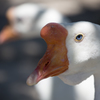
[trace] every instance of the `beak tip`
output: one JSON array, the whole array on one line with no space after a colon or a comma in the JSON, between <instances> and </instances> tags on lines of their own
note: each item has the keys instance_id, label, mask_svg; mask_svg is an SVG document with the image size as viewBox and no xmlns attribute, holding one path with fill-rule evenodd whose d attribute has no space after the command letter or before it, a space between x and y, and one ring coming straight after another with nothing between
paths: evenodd
<instances>
[{"instance_id":1,"label":"beak tip","mask_svg":"<svg viewBox=\"0 0 100 100\"><path fill-rule=\"evenodd\" d=\"M0 44L3 44L4 42L2 38L0 38ZM0 35L0 37L1 37L1 36Z\"/></svg>"},{"instance_id":2,"label":"beak tip","mask_svg":"<svg viewBox=\"0 0 100 100\"><path fill-rule=\"evenodd\" d=\"M31 86L36 84L37 83L33 82L31 78L28 78L26 82L27 85Z\"/></svg>"},{"instance_id":3,"label":"beak tip","mask_svg":"<svg viewBox=\"0 0 100 100\"><path fill-rule=\"evenodd\" d=\"M28 78L26 82L27 85L31 86L37 84L37 73L34 71Z\"/></svg>"}]
</instances>

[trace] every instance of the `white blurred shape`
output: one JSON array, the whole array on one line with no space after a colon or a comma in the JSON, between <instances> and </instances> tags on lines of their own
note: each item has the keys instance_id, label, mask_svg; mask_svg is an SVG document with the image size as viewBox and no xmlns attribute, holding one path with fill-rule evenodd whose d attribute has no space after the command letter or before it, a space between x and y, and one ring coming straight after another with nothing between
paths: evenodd
<instances>
[{"instance_id":1,"label":"white blurred shape","mask_svg":"<svg viewBox=\"0 0 100 100\"><path fill-rule=\"evenodd\" d=\"M94 98L94 80L93 75L89 77L89 78L78 85L74 86L75 87L76 99L77 100L93 100Z\"/></svg>"},{"instance_id":2,"label":"white blurred shape","mask_svg":"<svg viewBox=\"0 0 100 100\"><path fill-rule=\"evenodd\" d=\"M35 86L39 94L40 98L40 100L51 100L52 94L53 80L52 76L51 78L50 76L49 78L42 80L36 85Z\"/></svg>"}]
</instances>

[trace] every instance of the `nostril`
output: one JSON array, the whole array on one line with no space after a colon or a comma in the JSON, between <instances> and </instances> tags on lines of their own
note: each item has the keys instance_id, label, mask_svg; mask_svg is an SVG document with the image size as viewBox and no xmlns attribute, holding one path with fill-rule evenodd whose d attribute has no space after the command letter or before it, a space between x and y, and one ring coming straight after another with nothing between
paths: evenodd
<instances>
[{"instance_id":1,"label":"nostril","mask_svg":"<svg viewBox=\"0 0 100 100\"><path fill-rule=\"evenodd\" d=\"M45 65L45 68L49 63L48 61Z\"/></svg>"},{"instance_id":2,"label":"nostril","mask_svg":"<svg viewBox=\"0 0 100 100\"><path fill-rule=\"evenodd\" d=\"M44 67L43 69L44 71L47 70L48 67L47 67L49 63L50 62L47 62Z\"/></svg>"}]
</instances>

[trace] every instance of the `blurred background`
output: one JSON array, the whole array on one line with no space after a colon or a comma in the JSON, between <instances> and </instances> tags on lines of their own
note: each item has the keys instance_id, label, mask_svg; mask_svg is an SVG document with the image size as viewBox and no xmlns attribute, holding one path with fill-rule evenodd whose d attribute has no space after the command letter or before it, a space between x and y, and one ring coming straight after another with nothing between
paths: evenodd
<instances>
[{"instance_id":1,"label":"blurred background","mask_svg":"<svg viewBox=\"0 0 100 100\"><path fill-rule=\"evenodd\" d=\"M40 93L39 94L39 89L35 86L29 87L28 85L27 87L26 80L27 78L34 69L35 69L40 58L42 57L46 50L46 44L43 39L42 39L39 37L34 37L30 39L21 39L11 42L7 42L3 44L0 45L0 100L43 100ZM48 7L53 8L57 10L66 17L72 22L81 21L89 21L98 24L100 24L100 0L0 0L0 32L7 23L8 25L8 21L5 15L9 7L16 6L20 4L27 3L32 3L43 4L45 7L50 8ZM77 95L75 91L75 88L71 86L69 86L63 83L58 77L51 79L53 80L52 85L52 91L50 95L50 99L47 100L78 100L77 97L76 98ZM44 82L45 87L44 90L47 88ZM84 99L78 99L81 100L87 100L83 98ZM46 95L45 93L44 97Z\"/></svg>"}]
</instances>

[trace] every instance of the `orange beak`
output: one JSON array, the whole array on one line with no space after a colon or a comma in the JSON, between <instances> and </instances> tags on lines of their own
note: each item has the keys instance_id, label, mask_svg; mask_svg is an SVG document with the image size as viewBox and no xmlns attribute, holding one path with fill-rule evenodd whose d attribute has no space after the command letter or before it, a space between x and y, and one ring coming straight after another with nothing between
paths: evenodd
<instances>
[{"instance_id":1,"label":"orange beak","mask_svg":"<svg viewBox=\"0 0 100 100\"><path fill-rule=\"evenodd\" d=\"M10 25L9 25L5 27L4 27L2 31L1 30L0 39L0 44L4 43L5 42L10 40L14 40L18 38L19 38L18 34L16 33Z\"/></svg>"},{"instance_id":2,"label":"orange beak","mask_svg":"<svg viewBox=\"0 0 100 100\"><path fill-rule=\"evenodd\" d=\"M62 26L60 24L54 23L50 23L48 24L42 28L41 33L41 37L45 40L47 44L47 48L46 52L42 58L42 60L41 58L37 66L37 67L29 77L28 76L27 83L29 85L33 85L37 83L41 80L46 78L56 76L64 72L68 69L69 61L68 63L67 53L66 42L66 38L68 33L66 29Z\"/></svg>"},{"instance_id":3,"label":"orange beak","mask_svg":"<svg viewBox=\"0 0 100 100\"><path fill-rule=\"evenodd\" d=\"M13 14L14 10L14 7L12 7L9 9L8 10L6 14L6 16L10 24L10 25L5 26L2 30L0 36L0 44L1 44L9 40L13 40L19 38L18 32L17 34L13 29L12 25L14 18Z\"/></svg>"}]
</instances>

